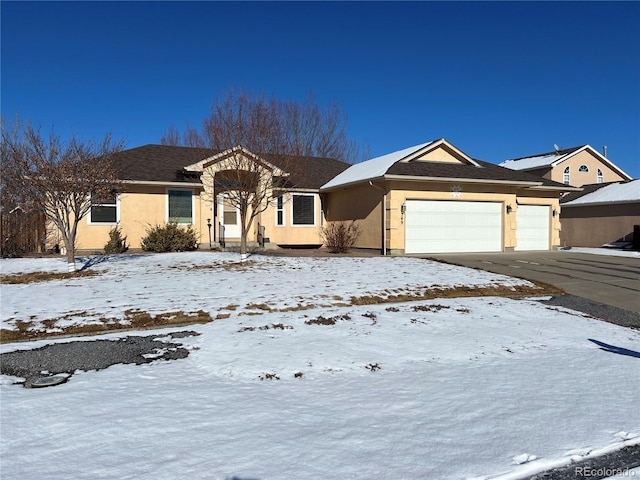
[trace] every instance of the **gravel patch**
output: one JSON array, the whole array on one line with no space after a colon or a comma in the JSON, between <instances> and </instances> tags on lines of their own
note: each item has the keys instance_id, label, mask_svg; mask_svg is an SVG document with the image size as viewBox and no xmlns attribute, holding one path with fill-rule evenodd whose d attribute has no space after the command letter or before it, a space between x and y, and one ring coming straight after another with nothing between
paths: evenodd
<instances>
[{"instance_id":1,"label":"gravel patch","mask_svg":"<svg viewBox=\"0 0 640 480\"><path fill-rule=\"evenodd\" d=\"M541 473L528 478L527 480L569 480L587 478L595 480L608 478L617 475L624 475L624 472L640 466L640 446L629 446L615 452L579 462L560 468Z\"/></svg>"},{"instance_id":2,"label":"gravel patch","mask_svg":"<svg viewBox=\"0 0 640 480\"><path fill-rule=\"evenodd\" d=\"M158 339L163 337L182 338L199 334L192 331L183 331L161 336L157 335L143 336L129 336L116 340L104 340L80 341L52 344L32 350L21 350L0 354L0 373L25 378L25 382L17 382L28 388L39 379L56 375L65 374L67 379L77 370L101 370L116 364L134 364L138 365L159 360L174 360L186 358L190 352L180 344Z\"/></svg>"},{"instance_id":3,"label":"gravel patch","mask_svg":"<svg viewBox=\"0 0 640 480\"><path fill-rule=\"evenodd\" d=\"M548 300L541 302L550 305L559 306L582 312L605 321L629 328L640 329L640 313L635 312L600 303L595 301L572 295L563 295L561 296L555 296Z\"/></svg>"}]
</instances>

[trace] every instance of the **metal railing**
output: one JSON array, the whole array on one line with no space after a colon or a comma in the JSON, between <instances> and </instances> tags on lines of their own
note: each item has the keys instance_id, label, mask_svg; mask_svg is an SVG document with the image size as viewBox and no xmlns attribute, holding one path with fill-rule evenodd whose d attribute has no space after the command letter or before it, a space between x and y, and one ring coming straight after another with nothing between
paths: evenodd
<instances>
[{"instance_id":1,"label":"metal railing","mask_svg":"<svg viewBox=\"0 0 640 480\"><path fill-rule=\"evenodd\" d=\"M265 226L258 223L257 240L260 247L264 247L265 243Z\"/></svg>"},{"instance_id":2,"label":"metal railing","mask_svg":"<svg viewBox=\"0 0 640 480\"><path fill-rule=\"evenodd\" d=\"M222 248L225 248L226 244L225 239L225 226L223 225L219 222L218 226L219 228L219 243Z\"/></svg>"}]
</instances>

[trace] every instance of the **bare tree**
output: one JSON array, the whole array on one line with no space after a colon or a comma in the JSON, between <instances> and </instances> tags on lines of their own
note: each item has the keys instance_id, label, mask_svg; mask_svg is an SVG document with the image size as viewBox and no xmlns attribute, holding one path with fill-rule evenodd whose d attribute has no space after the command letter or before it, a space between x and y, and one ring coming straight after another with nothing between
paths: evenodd
<instances>
[{"instance_id":1,"label":"bare tree","mask_svg":"<svg viewBox=\"0 0 640 480\"><path fill-rule=\"evenodd\" d=\"M18 120L9 124L3 118L1 154L3 184L12 199L26 211L41 211L60 232L65 246L69 271L75 271L75 246L78 223L90 212L92 203L102 203L103 199L115 194L119 188L119 183L112 159L113 154L122 150L123 142L113 142L108 133L102 141L83 141L73 135L68 141L64 141L52 131L47 135L42 135L39 128L35 128L28 122L25 126Z\"/></svg>"},{"instance_id":2,"label":"bare tree","mask_svg":"<svg viewBox=\"0 0 640 480\"><path fill-rule=\"evenodd\" d=\"M351 163L366 159L367 149L362 150L355 141L348 139L348 118L336 101L323 108L318 103L312 93L303 101L279 101L273 98L259 97L262 102L275 109L279 124L283 153L295 156L305 156L331 158ZM238 98L259 98L247 93L235 94L231 91L212 106L211 114L203 120L201 130L188 125L181 134L174 125L161 134L161 143L167 145L181 145L195 147L210 147L219 143L211 137L212 125L217 122L223 110L227 116ZM235 143L224 148L230 148L241 143Z\"/></svg>"},{"instance_id":3,"label":"bare tree","mask_svg":"<svg viewBox=\"0 0 640 480\"><path fill-rule=\"evenodd\" d=\"M283 168L283 163L292 158L284 154L286 137L282 127L279 105L275 100L243 93L238 95L231 93L213 105L211 115L204 123L204 136L208 147L221 152L216 157L216 165L203 171L203 182L218 193L223 191L230 206L238 209L240 217L240 251L242 260L246 259L248 234L256 217L268 208L279 179L287 175L292 168ZM263 153L268 153L273 163L265 160Z\"/></svg>"},{"instance_id":4,"label":"bare tree","mask_svg":"<svg viewBox=\"0 0 640 480\"><path fill-rule=\"evenodd\" d=\"M161 141L166 144L206 147L222 153L216 156L216 165L202 170L203 182L211 191L215 190L212 201L216 201L215 195L223 190L229 206L238 209L240 216L241 253L244 260L247 252L247 236L256 217L266 210L277 192L292 186L290 182L293 176L299 180L304 176L296 161L299 156L332 158L353 163L358 159L359 150L357 145L347 138L347 119L335 101L327 108L321 108L311 94L304 102L284 101L244 92L238 94L230 91L212 105L210 115L202 121L201 131L189 126L181 135L175 127L170 127L162 136Z\"/></svg>"},{"instance_id":5,"label":"bare tree","mask_svg":"<svg viewBox=\"0 0 640 480\"><path fill-rule=\"evenodd\" d=\"M294 155L320 157L337 159L349 163L355 163L359 158L360 151L356 141L349 140L347 132L347 117L335 101L331 103L324 109L318 105L313 94L310 94L304 102L286 102L281 105L283 124L287 137L288 153Z\"/></svg>"}]
</instances>

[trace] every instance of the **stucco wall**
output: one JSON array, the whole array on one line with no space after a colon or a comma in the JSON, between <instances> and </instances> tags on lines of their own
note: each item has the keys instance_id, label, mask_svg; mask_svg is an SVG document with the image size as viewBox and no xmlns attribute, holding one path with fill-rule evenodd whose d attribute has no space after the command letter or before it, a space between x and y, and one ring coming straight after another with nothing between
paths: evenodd
<instances>
[{"instance_id":1,"label":"stucco wall","mask_svg":"<svg viewBox=\"0 0 640 480\"><path fill-rule=\"evenodd\" d=\"M121 193L119 197L119 225L123 233L127 238L128 245L132 248L140 248L142 239L146 234L146 230L151 226L166 224L168 215L167 206L167 191L169 187L160 186L128 186L125 192ZM109 232L116 224L91 224L89 215L79 222L76 248L82 250L102 250L109 239ZM201 210L200 189L191 187L170 187L172 189L183 189L192 190L194 197L194 229L198 232L200 243L208 242L206 228L202 226Z\"/></svg>"},{"instance_id":2,"label":"stucco wall","mask_svg":"<svg viewBox=\"0 0 640 480\"><path fill-rule=\"evenodd\" d=\"M329 192L324 195L326 222L355 220L362 232L356 245L357 248L382 249L382 210L383 192L367 184L362 184Z\"/></svg>"},{"instance_id":3,"label":"stucco wall","mask_svg":"<svg viewBox=\"0 0 640 480\"><path fill-rule=\"evenodd\" d=\"M562 228L560 237L562 246L600 247L604 244L621 240L632 241L634 225L640 225L640 203L628 203L630 204L564 207L561 213Z\"/></svg>"},{"instance_id":4,"label":"stucco wall","mask_svg":"<svg viewBox=\"0 0 640 480\"><path fill-rule=\"evenodd\" d=\"M597 157L587 150L585 150L577 154L562 162L553 168L550 179L562 184L565 167L570 166L570 185L578 186L597 183L597 168L603 171L603 183L625 180L608 166L600 161ZM584 164L589 168L589 172L579 172L579 167Z\"/></svg>"},{"instance_id":5,"label":"stucco wall","mask_svg":"<svg viewBox=\"0 0 640 480\"><path fill-rule=\"evenodd\" d=\"M393 253L403 253L405 248L405 229L402 206L407 200L434 200L498 202L503 203L503 250L510 250L516 247L516 212L519 204L538 205L548 205L551 211L560 211L557 193L549 192L530 192L510 186L497 186L497 185L412 182L389 181L383 185L387 192L387 202L385 210L386 226L386 248ZM326 193L327 221L357 220L363 232L355 247L382 249L383 218L381 209L382 192L366 184L362 184ZM559 215L550 219L551 249L560 245L560 228ZM506 204L511 206L512 213L506 214Z\"/></svg>"},{"instance_id":6,"label":"stucco wall","mask_svg":"<svg viewBox=\"0 0 640 480\"><path fill-rule=\"evenodd\" d=\"M280 226L276 224L276 206L275 201L271 201L264 212L261 213L257 219L255 229L258 222L265 227L265 235L271 243L282 245L318 245L322 244L321 231L324 221L321 200L319 194L310 194L314 199L314 225L293 225L293 209L292 194L284 194L284 225Z\"/></svg>"}]
</instances>

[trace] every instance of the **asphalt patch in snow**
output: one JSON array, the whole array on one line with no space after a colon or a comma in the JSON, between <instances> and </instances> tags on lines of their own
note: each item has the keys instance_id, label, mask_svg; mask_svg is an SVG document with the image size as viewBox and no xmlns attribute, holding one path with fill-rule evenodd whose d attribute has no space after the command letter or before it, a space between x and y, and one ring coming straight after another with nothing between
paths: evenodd
<instances>
[{"instance_id":1,"label":"asphalt patch in snow","mask_svg":"<svg viewBox=\"0 0 640 480\"><path fill-rule=\"evenodd\" d=\"M129 336L116 340L77 341L52 344L32 350L21 350L0 354L0 373L7 375L24 378L25 382L16 382L30 388L35 380L56 375L67 374L68 378L78 370L102 370L116 364L142 364L160 360L174 360L186 358L190 352L180 344L161 340L167 336L173 339L199 335L196 331L173 332L161 338L157 335L143 336Z\"/></svg>"}]
</instances>

